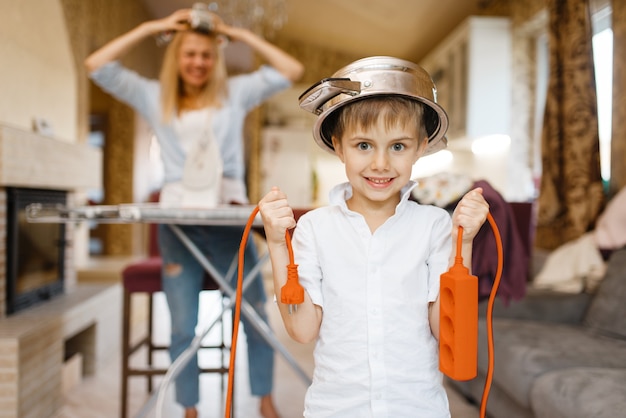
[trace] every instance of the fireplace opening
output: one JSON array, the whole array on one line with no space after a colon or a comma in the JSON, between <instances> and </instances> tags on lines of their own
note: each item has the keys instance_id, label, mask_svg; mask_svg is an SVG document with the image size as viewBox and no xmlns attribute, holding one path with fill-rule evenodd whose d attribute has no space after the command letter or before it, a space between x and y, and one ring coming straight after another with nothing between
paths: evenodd
<instances>
[{"instance_id":1,"label":"fireplace opening","mask_svg":"<svg viewBox=\"0 0 626 418\"><path fill-rule=\"evenodd\" d=\"M50 299L64 292L65 251L67 246L64 224L44 223L29 223L26 218L26 207L31 203L54 204L65 205L67 200L66 191L23 188L7 188L7 213L6 284L7 316Z\"/></svg>"}]
</instances>

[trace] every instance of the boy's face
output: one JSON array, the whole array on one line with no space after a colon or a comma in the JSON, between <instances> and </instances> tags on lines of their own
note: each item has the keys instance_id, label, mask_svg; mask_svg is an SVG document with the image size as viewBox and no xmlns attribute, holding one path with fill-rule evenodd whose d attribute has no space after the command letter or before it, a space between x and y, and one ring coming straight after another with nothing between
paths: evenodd
<instances>
[{"instance_id":1,"label":"boy's face","mask_svg":"<svg viewBox=\"0 0 626 418\"><path fill-rule=\"evenodd\" d=\"M336 153L345 165L346 174L353 189L352 204L380 207L385 204L395 205L399 202L401 189L409 182L413 165L424 152L428 141L424 137L421 141L416 137L416 129L396 124L392 127L386 127L384 122L380 118L377 123L365 129L357 125L351 129L346 129L340 141L333 137L333 143Z\"/></svg>"}]
</instances>

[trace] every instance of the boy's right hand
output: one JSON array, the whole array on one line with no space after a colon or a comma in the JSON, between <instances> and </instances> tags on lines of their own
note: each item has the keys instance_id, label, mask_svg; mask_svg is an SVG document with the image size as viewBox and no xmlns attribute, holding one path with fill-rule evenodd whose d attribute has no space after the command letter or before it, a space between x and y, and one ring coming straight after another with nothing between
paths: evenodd
<instances>
[{"instance_id":1,"label":"boy's right hand","mask_svg":"<svg viewBox=\"0 0 626 418\"><path fill-rule=\"evenodd\" d=\"M273 187L270 192L265 195L260 201L258 205L264 226L267 241L276 243L285 241L285 234L287 230L295 227L296 223L292 208L288 204L286 195L277 187Z\"/></svg>"}]
</instances>

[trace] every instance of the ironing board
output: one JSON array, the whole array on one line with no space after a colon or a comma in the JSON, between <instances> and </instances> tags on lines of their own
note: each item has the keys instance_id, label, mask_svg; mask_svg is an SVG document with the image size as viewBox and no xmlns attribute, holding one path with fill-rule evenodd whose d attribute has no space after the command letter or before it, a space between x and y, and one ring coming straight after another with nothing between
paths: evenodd
<instances>
[{"instance_id":1,"label":"ironing board","mask_svg":"<svg viewBox=\"0 0 626 418\"><path fill-rule=\"evenodd\" d=\"M212 208L194 208L168 207L158 203L83 206L70 208L63 205L50 205L35 203L26 207L26 221L33 223L65 223L88 222L127 224L136 223L150 223L167 224L179 239L211 276L216 280L222 291L226 293L232 302L223 308L221 314L234 305L236 290L231 287L226 277L221 274L177 225L201 225L246 226L255 207L250 205L223 205ZM311 384L309 376L298 364L289 352L276 337L267 323L257 314L255 310L244 298L241 303L241 313L246 317L259 333L275 350L279 352L307 386ZM245 278L243 286L253 278L268 259L266 253ZM258 213L252 224L253 228L261 228L263 224ZM212 322L202 335L206 335L215 322Z\"/></svg>"}]
</instances>

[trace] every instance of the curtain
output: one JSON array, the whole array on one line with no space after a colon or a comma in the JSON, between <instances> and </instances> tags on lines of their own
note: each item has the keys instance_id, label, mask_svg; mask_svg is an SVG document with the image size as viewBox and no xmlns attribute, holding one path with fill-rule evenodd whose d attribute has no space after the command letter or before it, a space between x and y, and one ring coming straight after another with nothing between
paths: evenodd
<instances>
[{"instance_id":1,"label":"curtain","mask_svg":"<svg viewBox=\"0 0 626 418\"><path fill-rule=\"evenodd\" d=\"M600 168L598 122L592 50L592 33L588 0L548 0L550 69L547 98L542 135L542 175L538 200L537 226L535 244L538 248L553 249L564 243L577 238L593 228L596 219L604 205L604 196Z\"/></svg>"},{"instance_id":2,"label":"curtain","mask_svg":"<svg viewBox=\"0 0 626 418\"><path fill-rule=\"evenodd\" d=\"M610 192L612 196L626 187L626 124L622 123L626 120L626 100L624 100L626 92L626 2L623 0L612 0L613 15L612 24L614 38L613 39L613 51L614 56L613 67L613 108L612 131L611 154L611 169Z\"/></svg>"}]
</instances>

